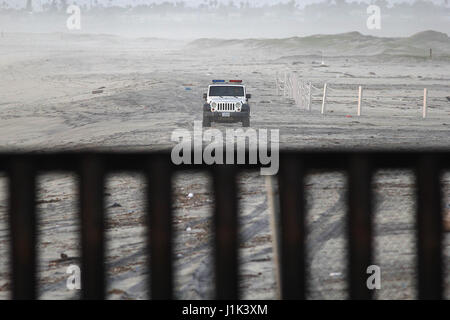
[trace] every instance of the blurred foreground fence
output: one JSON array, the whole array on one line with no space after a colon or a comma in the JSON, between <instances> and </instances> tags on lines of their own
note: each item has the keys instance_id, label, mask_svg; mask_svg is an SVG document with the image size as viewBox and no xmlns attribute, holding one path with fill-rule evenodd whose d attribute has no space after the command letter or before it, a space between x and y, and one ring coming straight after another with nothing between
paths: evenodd
<instances>
[{"instance_id":1,"label":"blurred foreground fence","mask_svg":"<svg viewBox=\"0 0 450 320\"><path fill-rule=\"evenodd\" d=\"M238 281L239 270L238 247L238 191L236 177L240 170L257 170L261 165L172 165L170 153L82 153L18 154L0 154L0 170L7 171L9 178L9 214L11 243L11 277L12 299L35 299L37 290L36 271L37 262L36 245L37 240L35 206L35 183L37 173L49 171L73 171L79 175L79 186L82 256L81 261L82 297L86 299L105 299L104 179L106 173L121 171L137 171L146 173L148 185L146 193L148 201L148 250L150 274L148 286L152 299L173 299L172 242L171 177L176 170L202 170L211 173L215 197L214 224L215 290L217 299L240 299ZM440 174L450 168L450 152L394 152L390 151L368 152L281 152L278 179L279 191L276 196L279 202L278 223L279 233L279 257L277 261L279 273L281 299L305 299L307 290L306 279L308 273L305 267L305 214L304 177L308 170L344 170L348 176L348 189L347 238L349 251L348 258L348 289L350 299L370 299L373 292L366 287L367 268L372 263L372 194L371 179L375 170L382 168L406 168L414 170L416 176L417 194L416 239L418 283L418 298L423 299L439 299L443 297L442 224Z\"/></svg>"}]
</instances>

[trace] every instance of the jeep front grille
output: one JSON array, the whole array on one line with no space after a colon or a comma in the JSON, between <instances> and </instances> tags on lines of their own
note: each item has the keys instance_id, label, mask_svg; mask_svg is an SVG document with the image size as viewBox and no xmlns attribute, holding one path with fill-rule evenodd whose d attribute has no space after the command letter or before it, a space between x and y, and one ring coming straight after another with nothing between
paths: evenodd
<instances>
[{"instance_id":1,"label":"jeep front grille","mask_svg":"<svg viewBox=\"0 0 450 320\"><path fill-rule=\"evenodd\" d=\"M217 109L219 111L235 111L235 103L225 102L220 102L216 105L218 106Z\"/></svg>"}]
</instances>

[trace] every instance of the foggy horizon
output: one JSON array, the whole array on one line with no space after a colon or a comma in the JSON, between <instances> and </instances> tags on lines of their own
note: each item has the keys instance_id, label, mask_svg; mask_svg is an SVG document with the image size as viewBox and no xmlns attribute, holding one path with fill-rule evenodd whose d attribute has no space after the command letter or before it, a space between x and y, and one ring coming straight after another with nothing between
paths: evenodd
<instances>
[{"instance_id":1,"label":"foggy horizon","mask_svg":"<svg viewBox=\"0 0 450 320\"><path fill-rule=\"evenodd\" d=\"M341 2L350 3L366 3L368 4L382 1L370 0L244 0L184 0L128 0L19 0L2 0L2 7L6 4L12 8L22 9L27 7L29 1L33 4L33 9L37 10L42 9L43 6L54 3L62 3L84 5L91 7L112 7L116 6L125 7L129 6L134 7L142 5L178 4L183 3L183 6L192 7L206 6L209 7L216 7L220 5L228 5L232 4L237 7L259 7L276 5L294 3L296 7L301 8L312 4L329 3L335 4ZM445 6L450 6L449 0L384 0L390 6L406 3L410 4L420 2L432 3L436 5Z\"/></svg>"},{"instance_id":2,"label":"foggy horizon","mask_svg":"<svg viewBox=\"0 0 450 320\"><path fill-rule=\"evenodd\" d=\"M19 2L2 1L0 7L0 30L4 32L45 33L65 32L76 34L107 34L131 37L147 37L186 40L202 38L239 39L258 38L280 38L301 37L322 34L336 34L356 32L366 35L381 37L407 37L423 31L431 30L448 34L450 29L450 5L448 0L424 1L355 1L333 0L285 1L266 0L260 1L215 0L203 1L165 1L161 0L145 1L128 1L124 0L106 1L77 0L69 1L24 0ZM65 23L69 16L64 7L74 3L79 4L81 11L81 30L68 30ZM380 7L381 29L369 29L366 24L370 14L366 11L370 3Z\"/></svg>"}]
</instances>

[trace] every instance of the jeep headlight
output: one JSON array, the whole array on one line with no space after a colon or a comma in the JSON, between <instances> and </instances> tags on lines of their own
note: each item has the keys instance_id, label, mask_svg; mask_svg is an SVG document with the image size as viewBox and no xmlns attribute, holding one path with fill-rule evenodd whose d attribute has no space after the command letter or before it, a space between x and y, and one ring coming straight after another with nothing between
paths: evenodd
<instances>
[{"instance_id":1,"label":"jeep headlight","mask_svg":"<svg viewBox=\"0 0 450 320\"><path fill-rule=\"evenodd\" d=\"M212 102L211 105L211 110L214 111L216 109L217 105L217 103L216 102Z\"/></svg>"},{"instance_id":2,"label":"jeep headlight","mask_svg":"<svg viewBox=\"0 0 450 320\"><path fill-rule=\"evenodd\" d=\"M241 111L242 104L239 102L237 102L235 106L235 107L237 111Z\"/></svg>"}]
</instances>

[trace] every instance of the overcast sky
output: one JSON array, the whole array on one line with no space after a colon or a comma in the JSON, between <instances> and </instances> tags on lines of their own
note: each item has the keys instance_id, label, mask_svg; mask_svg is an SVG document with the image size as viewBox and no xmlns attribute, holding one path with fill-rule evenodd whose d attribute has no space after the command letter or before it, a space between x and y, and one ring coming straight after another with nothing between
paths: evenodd
<instances>
[{"instance_id":1,"label":"overcast sky","mask_svg":"<svg viewBox=\"0 0 450 320\"><path fill-rule=\"evenodd\" d=\"M368 28L366 23L369 16L365 5L355 5L349 10L332 6L317 6L306 11L294 12L287 7L283 10L259 12L253 16L250 11L235 12L223 14L219 11L207 13L201 10L187 10L188 15L175 10L173 15L158 10L154 15L146 14L150 11L133 12L129 15L127 10L120 12L98 12L81 16L82 26L79 32L116 34L134 36L169 38L193 38L210 37L233 38L270 37L275 38L321 34L330 34L356 31L375 36L407 36L426 30L433 30L450 34L450 10L437 7L432 8L420 6L407 8L403 11L395 10L387 10L380 12L381 28ZM66 15L46 15L12 14L4 16L0 19L0 30L12 32L67 32ZM167 2L174 3L182 1L186 6L195 7L201 4L215 3L228 5L232 1L238 8L243 3L247 3L252 7L290 2L290 0L67 0L68 4L75 3L85 6L96 2L102 5L124 6ZM28 0L0 0L0 4L4 3L13 4L17 8L24 8ZM331 2L334 0L294 0L300 7L315 3ZM39 11L43 4L49 4L54 0L33 0L34 11ZM445 5L450 8L450 0L426 0L425 2ZM412 0L386 0L389 4L419 2ZM375 0L348 0L354 3L373 3ZM248 15L243 19L240 13ZM286 14L286 10L290 10L292 14ZM216 28L210 28L213 23Z\"/></svg>"},{"instance_id":2,"label":"overcast sky","mask_svg":"<svg viewBox=\"0 0 450 320\"><path fill-rule=\"evenodd\" d=\"M122 6L133 5L168 2L173 3L179 2L181 0L96 0L101 4L105 6L112 5L117 5ZM269 4L284 3L290 2L292 0L215 0L219 3L227 4L231 2L238 4L242 2L247 2L253 6L260 6ZM13 7L25 7L27 0L4 0L0 2L5 2ZM325 0L295 0L296 4L302 7L308 4L322 2ZM210 0L184 0L186 5L197 6ZM75 2L79 4L85 4L89 5L94 0L69 0L66 2L71 3ZM52 0L33 0L36 7L40 7L43 4L54 1ZM424 0L428 2L433 2L437 4L445 4L450 5L450 0ZM413 2L416 0L387 0L387 2L391 4L405 2ZM374 1L371 0L348 0L348 2L364 2L369 3Z\"/></svg>"}]
</instances>

